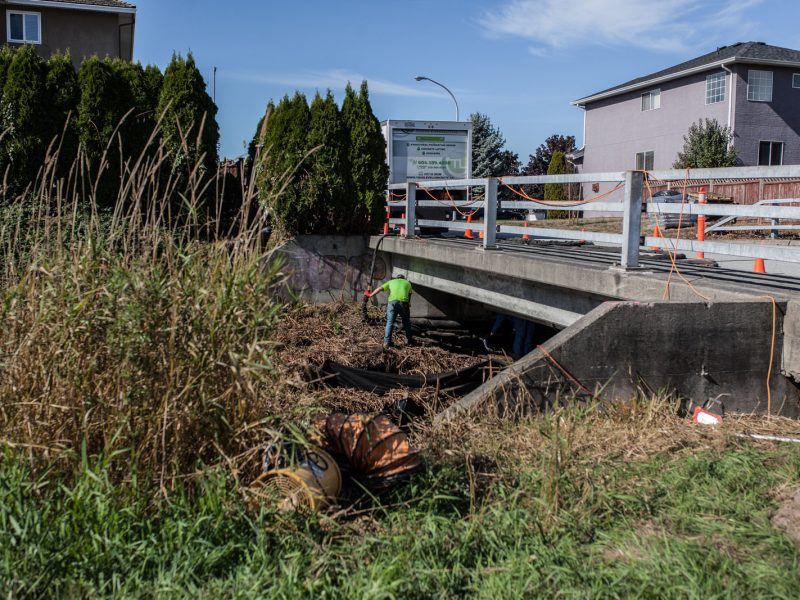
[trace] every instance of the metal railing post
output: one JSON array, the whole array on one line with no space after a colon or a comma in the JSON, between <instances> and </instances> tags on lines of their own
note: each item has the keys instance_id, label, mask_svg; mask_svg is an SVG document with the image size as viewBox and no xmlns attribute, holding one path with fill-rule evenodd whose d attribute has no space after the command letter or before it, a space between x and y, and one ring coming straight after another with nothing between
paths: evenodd
<instances>
[{"instance_id":1,"label":"metal railing post","mask_svg":"<svg viewBox=\"0 0 800 600\"><path fill-rule=\"evenodd\" d=\"M416 215L417 201L417 184L414 182L407 182L406 187L406 200L405 223L405 238L413 238L415 235Z\"/></svg>"},{"instance_id":2,"label":"metal railing post","mask_svg":"<svg viewBox=\"0 0 800 600\"><path fill-rule=\"evenodd\" d=\"M623 269L638 268L641 230L643 171L626 171L625 176L623 227L623 241L620 264Z\"/></svg>"},{"instance_id":3,"label":"metal railing post","mask_svg":"<svg viewBox=\"0 0 800 600\"><path fill-rule=\"evenodd\" d=\"M498 180L495 178L487 178L485 187L484 210L484 230L483 249L491 249L496 247L497 217L497 209L498 203L497 199L498 189Z\"/></svg>"}]
</instances>

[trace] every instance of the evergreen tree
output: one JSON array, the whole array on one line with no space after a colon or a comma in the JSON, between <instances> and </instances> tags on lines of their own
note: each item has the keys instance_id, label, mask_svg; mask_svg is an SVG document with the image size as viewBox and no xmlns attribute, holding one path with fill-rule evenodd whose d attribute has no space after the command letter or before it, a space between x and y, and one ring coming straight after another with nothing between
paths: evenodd
<instances>
[{"instance_id":1,"label":"evergreen tree","mask_svg":"<svg viewBox=\"0 0 800 600\"><path fill-rule=\"evenodd\" d=\"M14 56L14 52L12 48L5 44L0 50L0 95L2 95L2 90L4 89L8 71Z\"/></svg>"},{"instance_id":2,"label":"evergreen tree","mask_svg":"<svg viewBox=\"0 0 800 600\"><path fill-rule=\"evenodd\" d=\"M121 129L124 152L123 160L131 165L139 159L151 137L157 121L156 112L161 86L160 72L156 67L148 66L148 71L139 64L116 59L111 62L114 72L114 76L117 83L117 101L125 119ZM155 139L148 150L154 154L159 143Z\"/></svg>"},{"instance_id":3,"label":"evergreen tree","mask_svg":"<svg viewBox=\"0 0 800 600\"><path fill-rule=\"evenodd\" d=\"M255 168L259 166L254 164L258 154L261 159L260 149L263 147L265 132L264 126L266 121L272 118L275 108L274 104L271 100L267 105L264 115L259 120L254 135L248 145L247 159L247 163L250 167Z\"/></svg>"},{"instance_id":4,"label":"evergreen tree","mask_svg":"<svg viewBox=\"0 0 800 600\"><path fill-rule=\"evenodd\" d=\"M547 175L554 175L567 174L571 172L568 168L564 152L556 151L552 155L548 168ZM569 199L565 184L547 183L544 187L544 200L564 201Z\"/></svg>"},{"instance_id":5,"label":"evergreen tree","mask_svg":"<svg viewBox=\"0 0 800 600\"><path fill-rule=\"evenodd\" d=\"M684 137L684 146L683 151L678 153L676 160L673 165L674 168L712 168L736 166L738 162L737 154L731 144L733 134L728 126L721 126L716 119L701 119L697 123L693 123Z\"/></svg>"},{"instance_id":6,"label":"evergreen tree","mask_svg":"<svg viewBox=\"0 0 800 600\"><path fill-rule=\"evenodd\" d=\"M78 72L78 79L80 90L80 99L78 107L78 122L79 140L89 165L91 180L98 180L95 201L99 207L113 208L117 198L120 181L121 168L120 143L124 142L122 132L125 124L121 121L131 106L130 88L121 73L109 59L101 60L94 56L84 60Z\"/></svg>"},{"instance_id":7,"label":"evergreen tree","mask_svg":"<svg viewBox=\"0 0 800 600\"><path fill-rule=\"evenodd\" d=\"M535 153L529 156L529 161L523 170L521 174L530 176L543 175L547 174L552 157L554 152L561 152L565 154L572 152L576 149L574 136L566 136L555 134L548 137L543 144L538 147ZM544 186L540 184L534 184L525 186L526 193L535 198L543 198L544 192Z\"/></svg>"},{"instance_id":8,"label":"evergreen tree","mask_svg":"<svg viewBox=\"0 0 800 600\"><path fill-rule=\"evenodd\" d=\"M473 127L472 140L472 176L476 178L495 177L508 174L503 172L504 165L503 149L505 145L505 139L499 130L491 122L487 115L477 112L470 115Z\"/></svg>"},{"instance_id":9,"label":"evergreen tree","mask_svg":"<svg viewBox=\"0 0 800 600\"><path fill-rule=\"evenodd\" d=\"M508 150L503 150L500 155L501 163L500 172L504 175L511 176L520 174L521 164L518 153ZM498 190L498 200L503 201L513 201L522 199L515 192L501 185Z\"/></svg>"},{"instance_id":10,"label":"evergreen tree","mask_svg":"<svg viewBox=\"0 0 800 600\"><path fill-rule=\"evenodd\" d=\"M201 176L210 176L216 173L218 159L219 129L216 119L217 108L206 90L206 84L195 63L193 56L190 52L185 59L178 55L173 55L172 60L165 72L157 110L159 116L163 115L162 134L173 172L178 172L182 177L186 177L202 159Z\"/></svg>"},{"instance_id":11,"label":"evergreen tree","mask_svg":"<svg viewBox=\"0 0 800 600\"><path fill-rule=\"evenodd\" d=\"M367 82L363 80L358 96L348 82L342 107L342 115L349 140L349 159L353 190L357 205L352 232L367 233L377 231L384 218L385 191L388 179L389 169L386 159L386 145L379 122L373 112L369 99Z\"/></svg>"},{"instance_id":12,"label":"evergreen tree","mask_svg":"<svg viewBox=\"0 0 800 600\"><path fill-rule=\"evenodd\" d=\"M267 208L274 229L281 234L296 234L307 227L307 220L313 212L313 207L303 206L307 196L302 192L308 178L307 141L310 119L310 112L306 98L302 93L296 92L292 99L285 95L270 114L261 141L261 152L259 156L259 164L254 165L260 202ZM260 126L255 136L262 137Z\"/></svg>"},{"instance_id":13,"label":"evergreen tree","mask_svg":"<svg viewBox=\"0 0 800 600\"><path fill-rule=\"evenodd\" d=\"M43 164L47 141L47 105L45 99L45 87L47 71L46 63L39 56L33 45L24 45L16 51L9 67L3 92L2 107L2 124L5 135L2 141L2 161L10 170L9 174L14 193L18 193L34 182L38 170Z\"/></svg>"},{"instance_id":14,"label":"evergreen tree","mask_svg":"<svg viewBox=\"0 0 800 600\"><path fill-rule=\"evenodd\" d=\"M144 69L142 88L142 95L145 100L145 104L152 112L154 122L157 122L160 117L157 110L163 85L164 77L159 68L154 65L147 65Z\"/></svg>"},{"instance_id":15,"label":"evergreen tree","mask_svg":"<svg viewBox=\"0 0 800 600\"><path fill-rule=\"evenodd\" d=\"M349 233L354 229L355 199L352 189L348 148L349 141L343 120L332 94L329 89L324 98L318 92L314 97L310 109L310 118L306 148L315 152L310 158L308 183L303 190L303 200L304 218L299 224L298 233Z\"/></svg>"},{"instance_id":16,"label":"evergreen tree","mask_svg":"<svg viewBox=\"0 0 800 600\"><path fill-rule=\"evenodd\" d=\"M58 175L63 177L67 175L75 160L78 148L78 106L80 99L80 91L77 74L69 54L62 54L58 53L51 56L48 62L45 89L48 118L46 140L48 144L56 138L56 148L60 146Z\"/></svg>"}]
</instances>

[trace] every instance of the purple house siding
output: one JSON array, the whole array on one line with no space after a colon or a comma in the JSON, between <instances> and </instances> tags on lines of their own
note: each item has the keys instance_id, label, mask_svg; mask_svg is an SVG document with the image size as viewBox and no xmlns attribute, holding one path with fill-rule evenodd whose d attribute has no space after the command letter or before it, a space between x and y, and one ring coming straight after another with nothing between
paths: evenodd
<instances>
[{"instance_id":1,"label":"purple house siding","mask_svg":"<svg viewBox=\"0 0 800 600\"><path fill-rule=\"evenodd\" d=\"M584 109L584 145L582 149L582 173L613 172L636 169L636 153L653 152L653 169L670 169L684 144L684 137L691 125L701 119L716 119L721 125L729 125L734 133L733 143L743 166L759 165L759 148L762 141L783 142L783 164L800 164L800 89L791 87L794 73L800 78L800 51L772 46L758 42L745 42L719 48L705 55L613 87L573 102ZM764 102L748 100L748 70L770 71L773 75L772 100ZM706 77L713 74L725 74L725 93L722 101L706 105ZM642 111L642 94L660 89L660 108ZM596 185L588 184L584 190L585 197L595 195ZM600 183L599 192L607 191L612 185Z\"/></svg>"},{"instance_id":2,"label":"purple house siding","mask_svg":"<svg viewBox=\"0 0 800 600\"><path fill-rule=\"evenodd\" d=\"M586 123L584 165L584 173L636 169L636 152L654 151L654 169L670 169L677 155L683 146L683 137L691 124L701 118L714 118L724 125L728 121L728 101L705 105L706 72L679 80L667 82L652 87L597 101L586 106ZM660 108L646 111L641 110L641 93L660 88ZM726 83L730 81L730 76L726 76Z\"/></svg>"},{"instance_id":3,"label":"purple house siding","mask_svg":"<svg viewBox=\"0 0 800 600\"><path fill-rule=\"evenodd\" d=\"M95 54L101 57L121 58L128 61L133 59L135 19L135 6L126 3L109 0L79 0L70 2L66 0L50 1L42 6L29 0L23 3L7 0L0 9L0 33L3 42L15 48L21 44L10 41L7 29L7 12L29 12L39 14L41 38L35 46L42 58L49 58L53 53L69 51L76 66L85 58Z\"/></svg>"},{"instance_id":4,"label":"purple house siding","mask_svg":"<svg viewBox=\"0 0 800 600\"><path fill-rule=\"evenodd\" d=\"M736 95L736 116L734 124L734 146L743 165L757 165L759 157L759 141L780 141L784 143L784 151L783 164L800 164L800 89L792 87L792 75L800 72L800 68L794 69L755 65L739 65L736 69L738 73ZM773 73L772 102L748 101L747 96L747 79L749 69L769 71Z\"/></svg>"}]
</instances>

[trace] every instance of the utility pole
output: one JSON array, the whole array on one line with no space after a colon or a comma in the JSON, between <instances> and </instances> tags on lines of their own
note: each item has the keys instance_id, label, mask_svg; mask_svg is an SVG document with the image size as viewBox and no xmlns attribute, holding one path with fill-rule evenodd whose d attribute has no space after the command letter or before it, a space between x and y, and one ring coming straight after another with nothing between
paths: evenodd
<instances>
[{"instance_id":1,"label":"utility pole","mask_svg":"<svg viewBox=\"0 0 800 600\"><path fill-rule=\"evenodd\" d=\"M212 81L213 79L212 88L212 99L215 105L216 103L216 78L217 68L215 65L213 68L213 74Z\"/></svg>"}]
</instances>

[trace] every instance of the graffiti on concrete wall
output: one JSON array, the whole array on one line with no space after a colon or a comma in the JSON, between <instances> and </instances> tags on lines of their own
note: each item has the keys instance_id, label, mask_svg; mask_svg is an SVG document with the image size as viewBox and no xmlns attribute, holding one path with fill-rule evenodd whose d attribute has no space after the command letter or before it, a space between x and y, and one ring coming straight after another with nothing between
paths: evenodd
<instances>
[{"instance_id":1,"label":"graffiti on concrete wall","mask_svg":"<svg viewBox=\"0 0 800 600\"><path fill-rule=\"evenodd\" d=\"M365 289L369 283L370 269L372 258L372 252L355 256L339 255L325 255L303 249L297 248L287 256L287 270L290 274L290 287L296 291L329 292L343 291L350 292L357 292ZM374 281L383 281L387 274L387 265L383 257L378 256L375 262Z\"/></svg>"}]
</instances>

